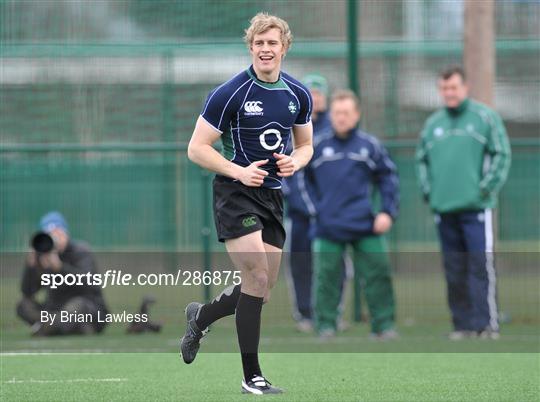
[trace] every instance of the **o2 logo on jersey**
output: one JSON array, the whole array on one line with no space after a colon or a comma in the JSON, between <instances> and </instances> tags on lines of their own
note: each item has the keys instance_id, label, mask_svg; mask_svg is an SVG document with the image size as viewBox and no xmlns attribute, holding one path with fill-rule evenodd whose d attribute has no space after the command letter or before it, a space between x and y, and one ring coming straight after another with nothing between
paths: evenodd
<instances>
[{"instance_id":1,"label":"o2 logo on jersey","mask_svg":"<svg viewBox=\"0 0 540 402\"><path fill-rule=\"evenodd\" d=\"M263 114L262 101L249 101L244 104L245 115L250 116L262 116Z\"/></svg>"},{"instance_id":2,"label":"o2 logo on jersey","mask_svg":"<svg viewBox=\"0 0 540 402\"><path fill-rule=\"evenodd\" d=\"M272 151L280 148L280 151L277 153L282 153L284 148L284 144L282 142L282 137L280 132L276 129L266 129L259 137L260 143L263 148L267 150ZM269 140L275 137L275 141L270 144L267 141L267 136Z\"/></svg>"}]
</instances>

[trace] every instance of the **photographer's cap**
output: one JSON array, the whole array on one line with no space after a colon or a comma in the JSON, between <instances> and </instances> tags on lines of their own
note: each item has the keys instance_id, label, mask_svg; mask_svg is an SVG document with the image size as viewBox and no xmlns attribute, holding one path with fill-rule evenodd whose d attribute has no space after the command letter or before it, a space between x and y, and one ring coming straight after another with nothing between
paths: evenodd
<instances>
[{"instance_id":1,"label":"photographer's cap","mask_svg":"<svg viewBox=\"0 0 540 402\"><path fill-rule=\"evenodd\" d=\"M328 93L328 83L325 77L319 74L313 73L305 76L302 80L303 84L310 90L317 90L327 97Z\"/></svg>"},{"instance_id":2,"label":"photographer's cap","mask_svg":"<svg viewBox=\"0 0 540 402\"><path fill-rule=\"evenodd\" d=\"M49 234L53 229L59 228L68 233L68 227L67 223L65 219L61 213L57 211L51 211L46 214L40 219L40 223L39 225L41 230Z\"/></svg>"}]
</instances>

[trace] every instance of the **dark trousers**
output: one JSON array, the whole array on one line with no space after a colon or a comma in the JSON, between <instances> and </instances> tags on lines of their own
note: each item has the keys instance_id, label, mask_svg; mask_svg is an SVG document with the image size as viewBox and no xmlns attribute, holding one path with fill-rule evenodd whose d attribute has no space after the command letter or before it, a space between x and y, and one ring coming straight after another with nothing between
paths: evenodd
<instances>
[{"instance_id":1,"label":"dark trousers","mask_svg":"<svg viewBox=\"0 0 540 402\"><path fill-rule=\"evenodd\" d=\"M442 249L447 288L448 302L455 330L464 330L481 331L487 328L498 332L498 317L496 297L496 279L494 263L493 242L492 211L488 209L477 211L466 211L440 214L435 216Z\"/></svg>"},{"instance_id":2,"label":"dark trousers","mask_svg":"<svg viewBox=\"0 0 540 402\"><path fill-rule=\"evenodd\" d=\"M60 314L58 314L53 324L43 323L36 334L44 336L55 335L82 334L88 334L96 332L101 332L105 326L105 323L97 323L97 316L99 310L104 314L107 310L100 309L98 305L92 300L86 297L80 296L76 296L66 301L63 305L55 307L50 305L43 305L30 298L24 297L17 305L16 311L18 316L30 325L41 323L41 312L46 310L51 313L58 313L65 310L69 313L92 314L92 322L61 322L60 318Z\"/></svg>"},{"instance_id":3,"label":"dark trousers","mask_svg":"<svg viewBox=\"0 0 540 402\"><path fill-rule=\"evenodd\" d=\"M310 218L304 215L291 213L289 216L291 224L290 243L290 268L296 308L296 319L312 319L312 307L311 303L312 283L312 261L310 231Z\"/></svg>"}]
</instances>

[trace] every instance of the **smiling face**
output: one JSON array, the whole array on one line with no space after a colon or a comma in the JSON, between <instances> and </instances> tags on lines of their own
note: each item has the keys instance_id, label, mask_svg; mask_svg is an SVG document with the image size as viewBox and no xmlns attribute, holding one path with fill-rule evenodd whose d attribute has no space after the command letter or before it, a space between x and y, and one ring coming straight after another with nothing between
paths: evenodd
<instances>
[{"instance_id":1,"label":"smiling face","mask_svg":"<svg viewBox=\"0 0 540 402\"><path fill-rule=\"evenodd\" d=\"M468 88L461 75L456 73L446 79L440 78L438 83L439 93L446 107L451 108L456 108L465 100L468 95Z\"/></svg>"},{"instance_id":2,"label":"smiling face","mask_svg":"<svg viewBox=\"0 0 540 402\"><path fill-rule=\"evenodd\" d=\"M281 32L278 28L272 28L267 31L259 34L254 35L250 48L250 52L252 56L252 60L255 71L260 79L271 82L277 81L279 74L282 59L286 53L286 49L282 41Z\"/></svg>"}]
</instances>

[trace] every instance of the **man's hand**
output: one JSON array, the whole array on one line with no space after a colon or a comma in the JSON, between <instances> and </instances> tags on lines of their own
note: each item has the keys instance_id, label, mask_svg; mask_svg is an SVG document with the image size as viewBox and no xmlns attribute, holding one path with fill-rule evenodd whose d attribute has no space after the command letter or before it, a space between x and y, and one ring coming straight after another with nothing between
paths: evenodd
<instances>
[{"instance_id":1,"label":"man's hand","mask_svg":"<svg viewBox=\"0 0 540 402\"><path fill-rule=\"evenodd\" d=\"M276 166L277 164L279 171L277 175L281 177L289 177L293 175L298 169L295 159L290 156L283 154L274 153L273 155L277 160Z\"/></svg>"},{"instance_id":2,"label":"man's hand","mask_svg":"<svg viewBox=\"0 0 540 402\"><path fill-rule=\"evenodd\" d=\"M54 250L50 252L39 256L39 262L41 267L45 269L50 269L54 271L58 271L62 268L62 263L60 259L56 250Z\"/></svg>"},{"instance_id":3,"label":"man's hand","mask_svg":"<svg viewBox=\"0 0 540 402\"><path fill-rule=\"evenodd\" d=\"M270 160L267 159L263 160L255 161L245 168L241 168L240 172L236 179L240 180L244 185L251 187L260 187L263 183L264 177L268 175L268 172L260 168L260 166L265 165Z\"/></svg>"},{"instance_id":4,"label":"man's hand","mask_svg":"<svg viewBox=\"0 0 540 402\"><path fill-rule=\"evenodd\" d=\"M387 232L391 228L393 221L390 215L384 212L382 212L377 214L374 220L373 228L373 232L376 234L383 234Z\"/></svg>"},{"instance_id":5,"label":"man's hand","mask_svg":"<svg viewBox=\"0 0 540 402\"><path fill-rule=\"evenodd\" d=\"M30 251L26 259L26 264L27 266L32 268L36 268L38 264L36 252L33 250L31 251Z\"/></svg>"}]
</instances>

